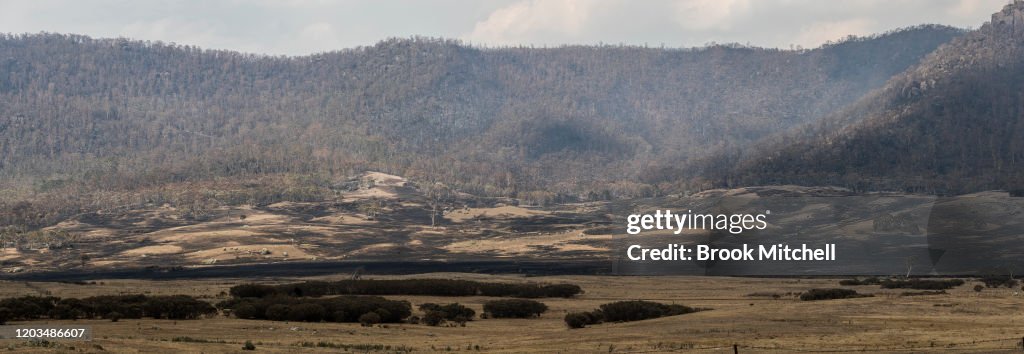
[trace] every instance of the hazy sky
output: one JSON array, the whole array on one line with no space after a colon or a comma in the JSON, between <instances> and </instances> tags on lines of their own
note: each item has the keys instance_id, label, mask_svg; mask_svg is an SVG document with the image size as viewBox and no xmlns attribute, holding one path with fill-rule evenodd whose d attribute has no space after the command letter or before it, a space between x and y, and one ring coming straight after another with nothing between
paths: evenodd
<instances>
[{"instance_id":1,"label":"hazy sky","mask_svg":"<svg viewBox=\"0 0 1024 354\"><path fill-rule=\"evenodd\" d=\"M628 44L677 47L699 46L709 42L729 42L787 48L791 45L810 47L851 34L864 35L917 24L936 23L964 27L978 27L1009 0L583 0L422 0L418 1L228 0L163 1L115 0L82 1L68 0L0 0L0 32L19 33L51 32L84 34L96 37L125 37L269 54L304 54L372 44L384 38L417 35L460 39L478 45Z\"/></svg>"}]
</instances>

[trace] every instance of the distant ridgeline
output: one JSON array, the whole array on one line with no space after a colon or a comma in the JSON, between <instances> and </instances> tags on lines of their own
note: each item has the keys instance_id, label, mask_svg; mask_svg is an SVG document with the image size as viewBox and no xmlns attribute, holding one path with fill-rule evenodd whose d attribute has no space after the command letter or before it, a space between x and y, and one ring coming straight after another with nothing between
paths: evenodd
<instances>
[{"instance_id":1,"label":"distant ridgeline","mask_svg":"<svg viewBox=\"0 0 1024 354\"><path fill-rule=\"evenodd\" d=\"M865 38L851 38L811 50L784 50L725 45L688 49L606 46L475 48L453 41L417 38L387 40L372 46L298 57L263 56L170 44L56 34L2 35L0 41L0 169L5 189L25 192L122 190L212 179L287 174L335 176L370 170L439 181L476 195L522 196L531 191L550 201L559 194L576 198L632 197L710 185L708 180L681 177L685 162L724 147L740 147L788 128L809 122L848 105L963 31L943 26L920 26Z\"/></svg>"},{"instance_id":2,"label":"distant ridgeline","mask_svg":"<svg viewBox=\"0 0 1024 354\"><path fill-rule=\"evenodd\" d=\"M689 49L606 46L475 48L454 41L422 38L385 40L373 46L297 57L264 56L170 44L56 34L0 35L0 220L37 227L86 210L139 203L167 203L182 208L224 190L258 190L246 201L319 200L331 195L338 180L365 170L383 171L485 197L506 196L539 203L653 196L712 188L772 184L833 185L859 190L901 190L941 194L1019 188L1024 125L1020 123L1021 3L1016 2L994 16L992 23L970 32L943 26L919 26L864 38L849 38L811 50L786 50L720 45Z\"/></svg>"},{"instance_id":3,"label":"distant ridgeline","mask_svg":"<svg viewBox=\"0 0 1024 354\"><path fill-rule=\"evenodd\" d=\"M977 30L955 39L927 56L921 63L894 77L882 88L816 123L759 143L756 148L723 152L704 162L702 175L731 186L775 184L830 185L844 186L859 190L898 190L938 194L958 194L994 189L1005 189L1017 196L1024 194L1024 71L1024 2L1016 1L991 17L992 21Z\"/></svg>"}]
</instances>

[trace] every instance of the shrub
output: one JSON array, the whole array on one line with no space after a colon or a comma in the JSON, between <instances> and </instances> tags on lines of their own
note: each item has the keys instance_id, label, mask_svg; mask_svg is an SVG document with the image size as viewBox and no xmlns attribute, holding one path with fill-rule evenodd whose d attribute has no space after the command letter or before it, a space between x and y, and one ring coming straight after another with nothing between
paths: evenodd
<instances>
[{"instance_id":1,"label":"shrub","mask_svg":"<svg viewBox=\"0 0 1024 354\"><path fill-rule=\"evenodd\" d=\"M279 321L283 321L287 320L289 315L290 309L287 305L277 304L269 306L265 312L265 318L270 320Z\"/></svg>"},{"instance_id":2,"label":"shrub","mask_svg":"<svg viewBox=\"0 0 1024 354\"><path fill-rule=\"evenodd\" d=\"M980 292L985 288L981 285L975 285L973 288L974 291L976 292Z\"/></svg>"},{"instance_id":3,"label":"shrub","mask_svg":"<svg viewBox=\"0 0 1024 354\"><path fill-rule=\"evenodd\" d=\"M405 301L388 300L378 296L345 296L321 299L299 298L278 295L260 299L252 298L230 300L219 303L218 307L227 310L233 310L236 317L244 319L252 319L287 320L313 322L325 321L336 322L358 322L361 315L371 312L376 313L381 319L381 323L397 323L411 315L411 305ZM289 309L283 319L280 314L284 312L284 308Z\"/></svg>"},{"instance_id":4,"label":"shrub","mask_svg":"<svg viewBox=\"0 0 1024 354\"><path fill-rule=\"evenodd\" d=\"M273 286L268 285L248 284L238 285L230 289L231 296L238 298L261 298L280 294L296 297L317 297L327 295L418 295L441 296L472 296L481 295L495 297L511 297L530 298L559 297L568 298L583 292L578 285L568 284L556 284L544 285L540 284L490 283L465 280L443 279L395 279L393 280L344 280L332 282L314 281Z\"/></svg>"},{"instance_id":5,"label":"shrub","mask_svg":"<svg viewBox=\"0 0 1024 354\"><path fill-rule=\"evenodd\" d=\"M564 319L569 328L582 328L588 325L598 324L604 322L621 322L634 321L692 313L702 310L676 304L665 304L647 301L633 300L635 301L621 301L601 305L599 309L588 312L568 313Z\"/></svg>"},{"instance_id":6,"label":"shrub","mask_svg":"<svg viewBox=\"0 0 1024 354\"><path fill-rule=\"evenodd\" d=\"M211 314L216 313L216 309L207 303L185 295L162 296L128 295L118 295L116 296L96 296L79 299L75 298L40 297L28 296L0 300L0 307L11 309L10 319L30 320L43 318L62 319L95 318L108 318L111 313L119 314L118 318L138 318L145 317L173 319L192 319Z\"/></svg>"},{"instance_id":7,"label":"shrub","mask_svg":"<svg viewBox=\"0 0 1024 354\"><path fill-rule=\"evenodd\" d=\"M365 327L373 326L373 325L381 323L381 316L374 312L369 312L360 316L358 320L361 325Z\"/></svg>"},{"instance_id":8,"label":"shrub","mask_svg":"<svg viewBox=\"0 0 1024 354\"><path fill-rule=\"evenodd\" d=\"M243 303L233 308L233 312L236 317L242 319L256 319L261 317L258 313L260 310L253 305L249 303ZM264 315L267 313L264 311Z\"/></svg>"},{"instance_id":9,"label":"shrub","mask_svg":"<svg viewBox=\"0 0 1024 354\"><path fill-rule=\"evenodd\" d=\"M419 309L425 312L436 312L442 316L446 320L456 320L456 318L461 318L465 320L471 320L475 315L475 311L458 303L453 303L442 305L431 303L425 303L419 306Z\"/></svg>"},{"instance_id":10,"label":"shrub","mask_svg":"<svg viewBox=\"0 0 1024 354\"><path fill-rule=\"evenodd\" d=\"M698 311L696 309L676 304L669 305L655 302L635 300L636 301L621 301L612 303L604 304L600 306L604 321L613 322L618 322L635 321L668 316L679 315Z\"/></svg>"},{"instance_id":11,"label":"shrub","mask_svg":"<svg viewBox=\"0 0 1024 354\"><path fill-rule=\"evenodd\" d=\"M445 316L441 313L437 311L427 311L424 316L421 320L423 324L430 326L439 326L445 322Z\"/></svg>"},{"instance_id":12,"label":"shrub","mask_svg":"<svg viewBox=\"0 0 1024 354\"><path fill-rule=\"evenodd\" d=\"M863 279L847 279L839 281L839 285L846 286L874 285L878 285L882 282L879 278L875 277L871 277Z\"/></svg>"},{"instance_id":13,"label":"shrub","mask_svg":"<svg viewBox=\"0 0 1024 354\"><path fill-rule=\"evenodd\" d=\"M805 301L827 300L834 299L842 299L851 298L870 297L874 295L866 294L858 294L855 290L838 288L834 288L830 289L811 289L805 292L800 295L800 300Z\"/></svg>"},{"instance_id":14,"label":"shrub","mask_svg":"<svg viewBox=\"0 0 1024 354\"><path fill-rule=\"evenodd\" d=\"M591 316L586 313L569 313L565 316L564 320L569 328L583 328L587 325L592 323L590 322Z\"/></svg>"},{"instance_id":15,"label":"shrub","mask_svg":"<svg viewBox=\"0 0 1024 354\"><path fill-rule=\"evenodd\" d=\"M906 279L904 280L885 280L880 283L882 288L889 289L900 289L905 288L921 290L947 290L964 284L964 281L960 279L944 279L940 280L930 279Z\"/></svg>"},{"instance_id":16,"label":"shrub","mask_svg":"<svg viewBox=\"0 0 1024 354\"><path fill-rule=\"evenodd\" d=\"M548 307L544 304L533 300L519 299L509 299L505 300L497 300L489 301L484 304L484 312L489 314L492 318L523 318L536 317L547 311Z\"/></svg>"},{"instance_id":17,"label":"shrub","mask_svg":"<svg viewBox=\"0 0 1024 354\"><path fill-rule=\"evenodd\" d=\"M1018 280L1014 279L1007 275L988 275L978 279L984 283L986 287L993 288L1003 287L1012 288L1016 287L1019 283Z\"/></svg>"},{"instance_id":18,"label":"shrub","mask_svg":"<svg viewBox=\"0 0 1024 354\"><path fill-rule=\"evenodd\" d=\"M115 311L116 312L111 312L106 315L106 318L110 320L112 322L117 322L124 316L120 313Z\"/></svg>"},{"instance_id":19,"label":"shrub","mask_svg":"<svg viewBox=\"0 0 1024 354\"><path fill-rule=\"evenodd\" d=\"M925 290L927 291L909 292L903 292L899 295L902 296L917 296L938 295L946 294L948 293L944 290L930 291Z\"/></svg>"},{"instance_id":20,"label":"shrub","mask_svg":"<svg viewBox=\"0 0 1024 354\"><path fill-rule=\"evenodd\" d=\"M255 346L252 342L251 340L247 340L244 344L242 348L242 350L245 350L250 351L255 350Z\"/></svg>"},{"instance_id":21,"label":"shrub","mask_svg":"<svg viewBox=\"0 0 1024 354\"><path fill-rule=\"evenodd\" d=\"M230 288L229 292L233 297L242 298L260 298L275 294L276 292L275 287L266 285L254 284L241 284Z\"/></svg>"},{"instance_id":22,"label":"shrub","mask_svg":"<svg viewBox=\"0 0 1024 354\"><path fill-rule=\"evenodd\" d=\"M287 317L291 321L314 322L321 322L326 316L326 310L323 306L313 303L302 303L290 307Z\"/></svg>"}]
</instances>

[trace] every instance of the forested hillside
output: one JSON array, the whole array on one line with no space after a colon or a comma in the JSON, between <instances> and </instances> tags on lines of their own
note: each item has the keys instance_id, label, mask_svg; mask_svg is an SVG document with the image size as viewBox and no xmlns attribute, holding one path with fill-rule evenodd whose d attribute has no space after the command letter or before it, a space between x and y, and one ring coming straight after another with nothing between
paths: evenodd
<instances>
[{"instance_id":1,"label":"forested hillside","mask_svg":"<svg viewBox=\"0 0 1024 354\"><path fill-rule=\"evenodd\" d=\"M274 57L121 39L95 39L71 34L0 35L0 209L5 223L43 225L80 211L134 203L169 202L176 205L199 204L224 190L249 190L234 197L215 196L222 203L324 198L343 177L365 170L376 170L444 184L481 196L512 196L534 202L640 196L711 186L711 180L681 177L687 162L721 149L740 148L778 132L813 121L855 101L963 31L943 26L920 26L866 38L852 38L811 50L795 51L720 45L685 50L641 47L474 48L453 41L417 38L388 40L369 47L298 57Z\"/></svg>"},{"instance_id":2,"label":"forested hillside","mask_svg":"<svg viewBox=\"0 0 1024 354\"><path fill-rule=\"evenodd\" d=\"M834 115L791 134L772 139L744 152L735 150L708 160L703 175L711 176L722 185L798 184L844 186L860 190L892 190L944 194L966 193L991 189L1024 190L1024 2L1014 2L992 17L992 21L979 29L956 39L926 57L921 64L895 77L880 90Z\"/></svg>"}]
</instances>

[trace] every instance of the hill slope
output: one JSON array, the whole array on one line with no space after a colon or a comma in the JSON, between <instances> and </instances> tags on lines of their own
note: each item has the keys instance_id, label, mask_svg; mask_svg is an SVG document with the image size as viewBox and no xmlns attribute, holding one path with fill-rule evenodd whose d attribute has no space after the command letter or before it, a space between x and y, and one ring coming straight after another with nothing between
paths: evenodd
<instances>
[{"instance_id":1,"label":"hill slope","mask_svg":"<svg viewBox=\"0 0 1024 354\"><path fill-rule=\"evenodd\" d=\"M707 163L706 172L723 185L787 184L844 186L856 189L884 189L939 193L964 193L989 189L1019 189L1024 183L1024 89L1024 2L1017 1L993 16L991 21L977 30L956 39L926 57L920 64L893 78L880 90L821 122L805 127L799 131L762 143L756 153L724 155Z\"/></svg>"},{"instance_id":2,"label":"hill slope","mask_svg":"<svg viewBox=\"0 0 1024 354\"><path fill-rule=\"evenodd\" d=\"M628 47L590 47L478 49L439 39L386 40L374 46L302 57L268 57L156 43L49 34L2 36L0 43L0 175L11 184L34 182L47 189L70 185L87 190L122 190L178 182L279 173L339 175L373 170L438 180L481 195L513 195L534 190L585 195L590 192L627 196L650 193L644 185L670 180L657 174L658 166L672 165L724 146L741 146L789 127L810 122L857 99L961 32L948 27L923 26L869 38L852 39L805 52L726 46L681 50Z\"/></svg>"}]
</instances>

